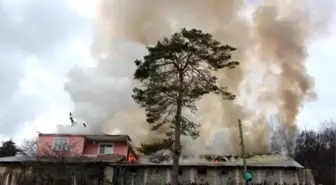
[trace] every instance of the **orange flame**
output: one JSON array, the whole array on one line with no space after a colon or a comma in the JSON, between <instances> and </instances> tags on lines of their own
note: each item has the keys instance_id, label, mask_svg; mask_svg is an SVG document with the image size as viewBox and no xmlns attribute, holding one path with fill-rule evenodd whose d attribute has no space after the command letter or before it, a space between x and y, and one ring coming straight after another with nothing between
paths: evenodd
<instances>
[{"instance_id":1,"label":"orange flame","mask_svg":"<svg viewBox=\"0 0 336 185\"><path fill-rule=\"evenodd\" d=\"M129 153L128 160L128 162L136 162L136 158L134 154L133 153Z\"/></svg>"}]
</instances>

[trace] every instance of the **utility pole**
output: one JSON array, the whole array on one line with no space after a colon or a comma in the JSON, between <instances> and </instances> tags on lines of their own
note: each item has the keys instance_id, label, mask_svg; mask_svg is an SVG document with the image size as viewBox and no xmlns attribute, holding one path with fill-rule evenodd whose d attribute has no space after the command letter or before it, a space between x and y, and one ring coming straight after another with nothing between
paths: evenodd
<instances>
[{"instance_id":1,"label":"utility pole","mask_svg":"<svg viewBox=\"0 0 336 185\"><path fill-rule=\"evenodd\" d=\"M243 160L244 173L248 172L247 171L246 161L245 150L244 141L242 127L241 121L242 120L238 119L239 130L241 143L241 153Z\"/></svg>"},{"instance_id":2,"label":"utility pole","mask_svg":"<svg viewBox=\"0 0 336 185\"><path fill-rule=\"evenodd\" d=\"M252 175L247 170L246 160L245 151L244 141L242 127L241 121L239 118L238 121L239 131L241 143L241 152L243 153L241 153L243 160L243 177L245 181L246 185L250 184L249 183L252 179Z\"/></svg>"}]
</instances>

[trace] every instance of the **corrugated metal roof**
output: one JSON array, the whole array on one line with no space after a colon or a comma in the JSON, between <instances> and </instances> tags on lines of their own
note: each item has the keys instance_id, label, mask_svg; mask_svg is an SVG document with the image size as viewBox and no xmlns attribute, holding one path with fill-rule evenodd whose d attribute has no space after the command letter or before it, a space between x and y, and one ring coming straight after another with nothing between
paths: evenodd
<instances>
[{"instance_id":1,"label":"corrugated metal roof","mask_svg":"<svg viewBox=\"0 0 336 185\"><path fill-rule=\"evenodd\" d=\"M13 162L25 162L34 161L37 159L33 157L23 156L11 156L9 157L1 157L0 159L0 163Z\"/></svg>"},{"instance_id":2,"label":"corrugated metal roof","mask_svg":"<svg viewBox=\"0 0 336 185\"><path fill-rule=\"evenodd\" d=\"M295 161L296 160L290 159L281 159L283 160L274 161L256 162L249 162L246 164L250 166L261 167L288 167L303 168L303 166ZM233 164L242 166L242 163L238 163L234 163Z\"/></svg>"},{"instance_id":3,"label":"corrugated metal roof","mask_svg":"<svg viewBox=\"0 0 336 185\"><path fill-rule=\"evenodd\" d=\"M83 156L81 157L64 157L64 159L66 162L73 163L91 163L98 162L113 163L122 161L125 157L123 156L114 156L109 158L103 157L87 157ZM0 163L20 163L39 162L57 162L61 159L60 158L50 157L39 157L41 158L22 156L13 156L11 157L4 157L0 158Z\"/></svg>"},{"instance_id":4,"label":"corrugated metal roof","mask_svg":"<svg viewBox=\"0 0 336 185\"><path fill-rule=\"evenodd\" d=\"M115 165L136 166L144 166L142 167L149 166L171 166L172 164L171 162L155 163L134 163L128 164L130 163L119 164L125 158L122 156L116 156L112 158L100 157L72 157L67 158L67 162L80 162L87 163L96 162L115 163ZM293 159L279 159L281 160L263 161L265 162L259 161L247 162L247 166L254 167L284 167L305 168ZM219 167L225 167L223 166L233 167L242 166L242 161L230 162L217 162L219 163L211 162L198 162L194 161L190 162L186 161L181 161L179 166L191 166L196 167L196 166ZM5 163L28 162L35 162L39 161L46 162L57 162L54 158L50 157L37 159L35 157L17 156L7 157L0 158L0 163Z\"/></svg>"}]
</instances>

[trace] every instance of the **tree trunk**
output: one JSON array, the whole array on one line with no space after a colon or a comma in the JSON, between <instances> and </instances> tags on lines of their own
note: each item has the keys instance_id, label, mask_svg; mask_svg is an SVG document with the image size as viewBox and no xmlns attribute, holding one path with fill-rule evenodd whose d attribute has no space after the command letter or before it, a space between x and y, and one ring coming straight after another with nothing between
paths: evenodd
<instances>
[{"instance_id":1,"label":"tree trunk","mask_svg":"<svg viewBox=\"0 0 336 185\"><path fill-rule=\"evenodd\" d=\"M171 179L172 185L178 185L179 183L178 179L179 171L179 160L181 152L180 136L181 134L181 119L182 107L182 103L183 83L183 74L180 74L179 77L180 77L179 86L179 93L177 101L177 109L175 119L175 132L174 139L173 158L173 164L172 175Z\"/></svg>"},{"instance_id":2,"label":"tree trunk","mask_svg":"<svg viewBox=\"0 0 336 185\"><path fill-rule=\"evenodd\" d=\"M180 142L181 126L181 115L182 103L178 103L177 108L175 128L174 144L173 155L173 161L172 180L172 185L177 185L179 184L178 180L179 164L179 160L181 152Z\"/></svg>"}]
</instances>

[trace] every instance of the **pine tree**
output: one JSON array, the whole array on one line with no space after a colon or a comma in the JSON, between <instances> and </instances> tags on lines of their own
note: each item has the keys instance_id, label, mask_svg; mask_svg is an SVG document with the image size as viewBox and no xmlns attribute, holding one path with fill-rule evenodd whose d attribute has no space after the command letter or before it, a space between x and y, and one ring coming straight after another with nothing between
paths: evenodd
<instances>
[{"instance_id":1,"label":"pine tree","mask_svg":"<svg viewBox=\"0 0 336 185\"><path fill-rule=\"evenodd\" d=\"M199 30L194 29L188 30L183 28L181 31L174 34L169 38L165 37L162 41L158 41L156 45L152 47L147 47L149 53L141 60L134 61L137 67L133 78L141 83L141 87L133 89L133 97L136 103L145 108L146 112L147 122L153 125L152 130L160 128L163 124L169 124L171 131L166 134L172 138L174 143L173 149L173 166L172 185L178 185L178 180L179 160L181 153L180 136L185 135L197 137L199 133L199 124L192 122L182 112L188 110L194 114L197 108L194 102L204 95L210 93L215 93L221 95L224 99L231 100L236 97L224 87L219 87L216 83L216 78L211 72L224 68L235 68L239 63L231 60L231 52L237 49L227 45L223 45L219 42L213 39L211 34L205 33Z\"/></svg>"},{"instance_id":2,"label":"pine tree","mask_svg":"<svg viewBox=\"0 0 336 185\"><path fill-rule=\"evenodd\" d=\"M4 142L2 142L2 146L0 148L0 157L2 157L15 156L18 150L14 141L10 140Z\"/></svg>"}]
</instances>

